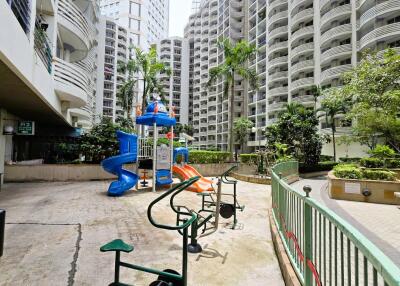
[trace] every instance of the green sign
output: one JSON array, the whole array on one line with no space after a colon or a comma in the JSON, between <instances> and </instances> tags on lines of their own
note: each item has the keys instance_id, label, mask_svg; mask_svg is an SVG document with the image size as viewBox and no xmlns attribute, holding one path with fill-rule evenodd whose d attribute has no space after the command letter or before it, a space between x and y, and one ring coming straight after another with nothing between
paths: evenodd
<instances>
[{"instance_id":1,"label":"green sign","mask_svg":"<svg viewBox=\"0 0 400 286\"><path fill-rule=\"evenodd\" d=\"M20 121L18 124L17 134L20 135L34 135L35 133L35 122L33 121Z\"/></svg>"}]
</instances>

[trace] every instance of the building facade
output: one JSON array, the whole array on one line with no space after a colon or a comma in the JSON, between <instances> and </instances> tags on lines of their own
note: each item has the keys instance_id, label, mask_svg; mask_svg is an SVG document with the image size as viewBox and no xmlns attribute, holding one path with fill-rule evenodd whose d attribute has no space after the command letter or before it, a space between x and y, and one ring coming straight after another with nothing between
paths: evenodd
<instances>
[{"instance_id":1,"label":"building facade","mask_svg":"<svg viewBox=\"0 0 400 286\"><path fill-rule=\"evenodd\" d=\"M162 62L170 69L171 73L170 75L166 74L161 74L160 77L161 83L163 87L163 94L170 107L173 107L176 117L178 123L187 125L189 122L189 45L188 40L178 37L169 37L158 42L157 46L157 53L160 60Z\"/></svg>"},{"instance_id":2,"label":"building facade","mask_svg":"<svg viewBox=\"0 0 400 286\"><path fill-rule=\"evenodd\" d=\"M227 103L220 96L222 88L220 84L208 90L204 86L209 68L223 62L221 52L216 47L215 39L223 36L234 41L244 38L257 47L256 57L249 62L249 67L255 69L260 78L259 90L246 90L246 86L238 80L235 90L237 94L237 112L234 116L246 116L254 122L257 131L251 134L248 146L254 148L265 145L264 128L274 122L287 103L298 102L310 107L314 107L314 99L311 91L313 84L325 88L342 85L340 75L356 65L362 52L369 50L382 50L388 47L400 49L400 30L398 26L400 19L400 3L396 0L379 1L369 0L354 1L346 0L337 1L321 0L262 0L236 1L216 1L202 1L199 10L191 16L184 35L190 41L190 73L189 77L191 100L193 106L192 119L195 130L195 135L200 148L207 148L215 146L221 149L226 149L227 135ZM348 123L338 118L336 124L343 133L349 131ZM362 154L363 149L356 145L352 150L353 155ZM214 118L212 106L215 99L218 108ZM327 154L331 153L330 145L326 145L322 152ZM325 131L326 126L321 122L321 131ZM339 146L339 153L344 151Z\"/></svg>"},{"instance_id":3,"label":"building facade","mask_svg":"<svg viewBox=\"0 0 400 286\"><path fill-rule=\"evenodd\" d=\"M48 152L40 140L50 141L52 135L66 136L70 133L74 133L73 127L87 128L91 126L95 112L96 60L97 30L96 26L99 14L98 7L91 2L83 1L60 0L56 2L44 0L37 4L35 0L18 0L0 2L0 21L3 27L0 31L0 174L4 173L4 161L33 159L28 157L34 153L43 158ZM21 126L29 126L29 136L23 135L26 130L20 130Z\"/></svg>"},{"instance_id":4,"label":"building facade","mask_svg":"<svg viewBox=\"0 0 400 286\"><path fill-rule=\"evenodd\" d=\"M131 0L127 1L115 0L100 0L100 5L101 13L106 16L115 20L117 24L127 29L129 46L130 45L138 46L146 51L155 43L168 36L169 26L169 0Z\"/></svg>"}]
</instances>

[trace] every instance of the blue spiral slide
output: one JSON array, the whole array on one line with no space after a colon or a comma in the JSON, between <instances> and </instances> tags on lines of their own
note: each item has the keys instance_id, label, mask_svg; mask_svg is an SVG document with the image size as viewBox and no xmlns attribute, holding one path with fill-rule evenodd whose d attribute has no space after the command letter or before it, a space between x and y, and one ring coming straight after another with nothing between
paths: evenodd
<instances>
[{"instance_id":1,"label":"blue spiral slide","mask_svg":"<svg viewBox=\"0 0 400 286\"><path fill-rule=\"evenodd\" d=\"M120 154L106 159L101 162L103 169L108 172L118 176L118 180L111 183L108 190L108 196L119 196L123 195L126 191L134 187L139 179L138 175L129 170L123 169L123 164L131 163L135 163L137 160L137 135L133 134L126 133L118 130L116 134L119 141L120 148Z\"/></svg>"}]
</instances>

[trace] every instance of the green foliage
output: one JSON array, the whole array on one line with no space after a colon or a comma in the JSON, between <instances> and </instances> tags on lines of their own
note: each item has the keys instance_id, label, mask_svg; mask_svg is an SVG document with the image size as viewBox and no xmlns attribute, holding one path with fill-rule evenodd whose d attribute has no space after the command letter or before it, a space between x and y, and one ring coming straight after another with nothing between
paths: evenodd
<instances>
[{"instance_id":1,"label":"green foliage","mask_svg":"<svg viewBox=\"0 0 400 286\"><path fill-rule=\"evenodd\" d=\"M364 158L360 160L361 167L362 166L368 168L379 168L384 167L384 160L383 160L379 158Z\"/></svg>"},{"instance_id":2,"label":"green foliage","mask_svg":"<svg viewBox=\"0 0 400 286\"><path fill-rule=\"evenodd\" d=\"M214 151L193 150L192 149L189 153L189 162L192 163L197 164L218 163L222 163L226 162L229 158L230 156L230 152Z\"/></svg>"},{"instance_id":3,"label":"green foliage","mask_svg":"<svg viewBox=\"0 0 400 286\"><path fill-rule=\"evenodd\" d=\"M286 106L286 110L280 115L277 122L267 127L266 129L267 149L273 153L278 153L278 160L280 151L277 144L284 144L287 148L286 155L294 157L301 162L303 162L309 165L315 165L319 162L323 141L323 137L318 132L318 125L319 123L313 111L306 108L302 105L297 103L291 103Z\"/></svg>"},{"instance_id":4,"label":"green foliage","mask_svg":"<svg viewBox=\"0 0 400 286\"><path fill-rule=\"evenodd\" d=\"M259 78L254 69L248 69L247 64L248 60L255 56L257 50L255 45L250 45L247 41L241 40L235 44L231 43L229 39L223 39L218 42L219 48L224 51L224 62L218 66L214 67L209 70L209 80L207 84L208 88L214 85L218 79L224 80L224 96L229 99L229 112L232 116L229 116L229 138L228 151L233 153L234 149L234 132L233 128L234 124L233 120L234 108L234 92L235 78L237 75L248 81L249 85L252 89L257 89Z\"/></svg>"},{"instance_id":5,"label":"green foliage","mask_svg":"<svg viewBox=\"0 0 400 286\"><path fill-rule=\"evenodd\" d=\"M237 118L234 122L234 132L237 142L241 145L241 149L243 152L243 147L244 145L247 141L248 136L251 131L251 129L254 125L254 123L246 118L240 117L241 118Z\"/></svg>"},{"instance_id":6,"label":"green foliage","mask_svg":"<svg viewBox=\"0 0 400 286\"><path fill-rule=\"evenodd\" d=\"M240 154L240 162L246 164L252 164L256 165L258 161L258 154Z\"/></svg>"},{"instance_id":7,"label":"green foliage","mask_svg":"<svg viewBox=\"0 0 400 286\"><path fill-rule=\"evenodd\" d=\"M356 165L350 164L340 164L336 166L335 166L333 170L334 170L334 175L339 178L350 179L361 179L362 177L362 172Z\"/></svg>"},{"instance_id":8,"label":"green foliage","mask_svg":"<svg viewBox=\"0 0 400 286\"><path fill-rule=\"evenodd\" d=\"M358 164L360 162L361 158L357 157L342 157L338 159L340 160L340 161L344 163L353 163Z\"/></svg>"},{"instance_id":9,"label":"green foliage","mask_svg":"<svg viewBox=\"0 0 400 286\"><path fill-rule=\"evenodd\" d=\"M299 169L300 173L318 172L323 171L330 171L339 163L332 161L322 161L315 165L307 165L303 163L300 163L299 165Z\"/></svg>"},{"instance_id":10,"label":"green foliage","mask_svg":"<svg viewBox=\"0 0 400 286\"><path fill-rule=\"evenodd\" d=\"M374 180L391 181L395 181L396 179L395 173L390 171L382 170L366 170L368 169L362 171L362 173L363 179Z\"/></svg>"},{"instance_id":11,"label":"green foliage","mask_svg":"<svg viewBox=\"0 0 400 286\"><path fill-rule=\"evenodd\" d=\"M374 157L382 159L394 157L396 153L393 149L386 145L377 144L375 148L369 151L369 155L370 154Z\"/></svg>"},{"instance_id":12,"label":"green foliage","mask_svg":"<svg viewBox=\"0 0 400 286\"><path fill-rule=\"evenodd\" d=\"M327 155L320 155L320 161L323 162L329 161L333 161L333 156Z\"/></svg>"},{"instance_id":13,"label":"green foliage","mask_svg":"<svg viewBox=\"0 0 400 286\"><path fill-rule=\"evenodd\" d=\"M161 146L163 144L169 146L170 142L170 140L166 138L159 138L157 141L157 146ZM181 146L183 145L179 142L174 140L173 143L173 148L183 147ZM152 140L151 141L152 143Z\"/></svg>"},{"instance_id":14,"label":"green foliage","mask_svg":"<svg viewBox=\"0 0 400 286\"><path fill-rule=\"evenodd\" d=\"M80 139L80 150L85 156L85 162L98 163L102 160L108 157L118 154L119 147L118 141L116 137L116 131L121 130L126 132L133 133L134 131L133 129L120 126L119 124L114 124L111 120L107 118L103 118L99 123L94 125L90 131L82 135Z\"/></svg>"},{"instance_id":15,"label":"green foliage","mask_svg":"<svg viewBox=\"0 0 400 286\"><path fill-rule=\"evenodd\" d=\"M398 159L388 159L384 161L386 162L385 163L387 168L391 168L395 169L400 168L400 160Z\"/></svg>"}]
</instances>

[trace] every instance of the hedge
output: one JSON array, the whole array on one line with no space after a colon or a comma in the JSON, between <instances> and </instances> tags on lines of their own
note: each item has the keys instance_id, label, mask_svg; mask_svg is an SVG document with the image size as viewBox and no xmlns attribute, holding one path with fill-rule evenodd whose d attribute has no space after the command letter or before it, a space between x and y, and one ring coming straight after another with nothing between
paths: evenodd
<instances>
[{"instance_id":1,"label":"hedge","mask_svg":"<svg viewBox=\"0 0 400 286\"><path fill-rule=\"evenodd\" d=\"M384 167L384 160L377 158L362 158L360 162L361 166L368 168L379 168Z\"/></svg>"},{"instance_id":2,"label":"hedge","mask_svg":"<svg viewBox=\"0 0 400 286\"><path fill-rule=\"evenodd\" d=\"M361 159L360 157L340 157L339 160L344 163L359 163Z\"/></svg>"},{"instance_id":3,"label":"hedge","mask_svg":"<svg viewBox=\"0 0 400 286\"><path fill-rule=\"evenodd\" d=\"M329 155L320 155L320 157L319 161L322 162L333 161L334 157Z\"/></svg>"},{"instance_id":4,"label":"hedge","mask_svg":"<svg viewBox=\"0 0 400 286\"><path fill-rule=\"evenodd\" d=\"M302 173L316 172L323 171L329 171L333 169L338 163L333 161L323 161L325 162L320 162L316 165L305 165L304 163L300 163L299 166L299 172Z\"/></svg>"},{"instance_id":5,"label":"hedge","mask_svg":"<svg viewBox=\"0 0 400 286\"><path fill-rule=\"evenodd\" d=\"M389 168L400 168L400 159L387 159L385 162L386 167Z\"/></svg>"},{"instance_id":6,"label":"hedge","mask_svg":"<svg viewBox=\"0 0 400 286\"><path fill-rule=\"evenodd\" d=\"M257 164L258 156L257 154L240 154L240 162L246 164Z\"/></svg>"},{"instance_id":7,"label":"hedge","mask_svg":"<svg viewBox=\"0 0 400 286\"><path fill-rule=\"evenodd\" d=\"M363 178L371 180L376 180L391 181L395 181L396 179L395 173L390 171L380 170L362 170Z\"/></svg>"},{"instance_id":8,"label":"hedge","mask_svg":"<svg viewBox=\"0 0 400 286\"><path fill-rule=\"evenodd\" d=\"M189 153L189 162L192 163L196 164L217 163L222 163L226 162L229 158L230 157L230 153L228 152L216 151L193 150L192 149Z\"/></svg>"},{"instance_id":9,"label":"hedge","mask_svg":"<svg viewBox=\"0 0 400 286\"><path fill-rule=\"evenodd\" d=\"M362 177L362 172L357 166L349 164L340 164L334 167L334 175L339 178L350 179L361 179Z\"/></svg>"}]
</instances>

